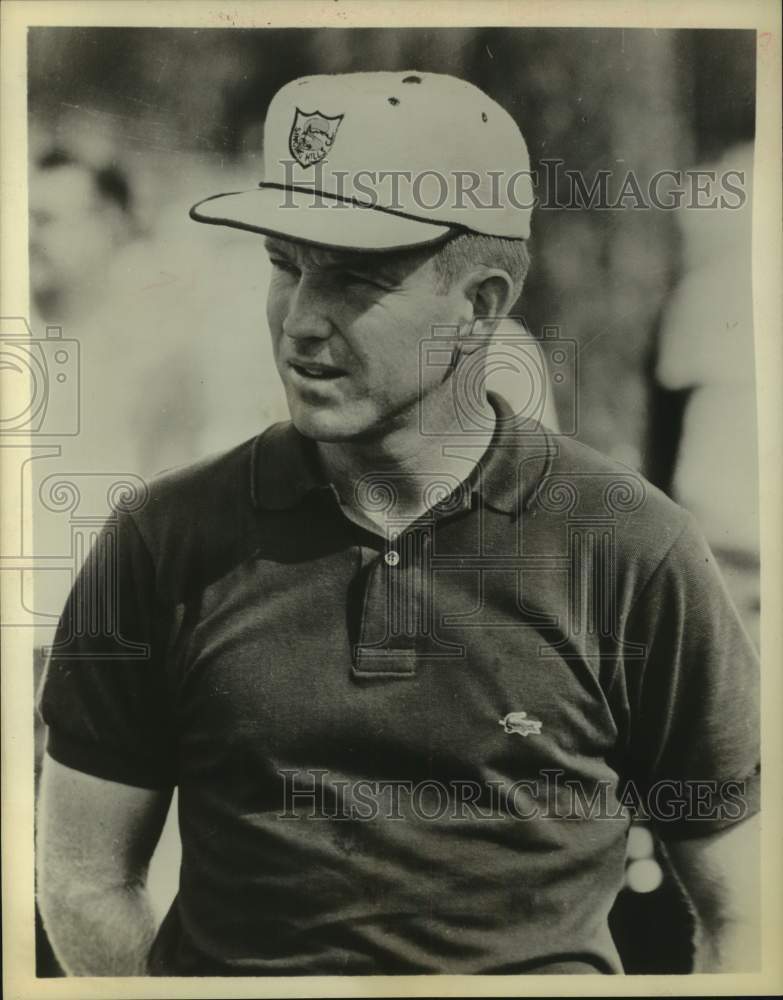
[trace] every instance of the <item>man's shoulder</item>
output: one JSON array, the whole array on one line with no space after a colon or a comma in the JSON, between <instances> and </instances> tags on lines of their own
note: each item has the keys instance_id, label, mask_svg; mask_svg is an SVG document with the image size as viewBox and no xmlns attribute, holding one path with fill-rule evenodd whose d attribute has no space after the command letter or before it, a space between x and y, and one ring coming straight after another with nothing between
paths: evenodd
<instances>
[{"instance_id":1,"label":"man's shoulder","mask_svg":"<svg viewBox=\"0 0 783 1000\"><path fill-rule=\"evenodd\" d=\"M143 497L125 506L156 563L179 562L185 557L208 563L244 548L252 539L252 526L256 513L256 463L267 442L274 440L287 425L276 424L233 447L195 462L167 470L152 478L146 486Z\"/></svg>"},{"instance_id":2,"label":"man's shoulder","mask_svg":"<svg viewBox=\"0 0 783 1000\"><path fill-rule=\"evenodd\" d=\"M148 495L143 514L149 518L164 517L170 513L185 518L211 505L223 504L232 496L240 498L242 494L250 495L250 471L253 453L259 436L255 436L233 447L190 463L166 469L152 478L148 484Z\"/></svg>"},{"instance_id":3,"label":"man's shoulder","mask_svg":"<svg viewBox=\"0 0 783 1000\"><path fill-rule=\"evenodd\" d=\"M552 435L550 461L535 490L532 502L544 511L560 515L585 529L604 527L611 531L617 554L624 552L635 559L655 564L661 560L684 531L696 530L692 516L635 469L573 438Z\"/></svg>"},{"instance_id":4,"label":"man's shoulder","mask_svg":"<svg viewBox=\"0 0 783 1000\"><path fill-rule=\"evenodd\" d=\"M178 506L186 502L196 508L209 503L223 503L233 495L252 503L258 486L256 473L259 460L284 445L292 425L290 421L282 421L270 425L256 435L232 447L190 463L164 470L152 478L148 485L150 510L164 510L174 505Z\"/></svg>"}]
</instances>

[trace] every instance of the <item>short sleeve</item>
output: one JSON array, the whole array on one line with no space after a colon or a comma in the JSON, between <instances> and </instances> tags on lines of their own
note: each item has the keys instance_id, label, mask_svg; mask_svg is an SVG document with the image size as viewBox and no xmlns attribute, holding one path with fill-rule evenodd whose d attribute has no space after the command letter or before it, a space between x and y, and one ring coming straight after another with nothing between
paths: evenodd
<instances>
[{"instance_id":1,"label":"short sleeve","mask_svg":"<svg viewBox=\"0 0 783 1000\"><path fill-rule=\"evenodd\" d=\"M630 775L652 822L666 840L703 836L746 818L759 810L760 721L759 716L759 665L757 655L732 603L706 542L689 514L686 525L637 598L628 619L625 637L643 648L643 657L626 661L625 668L630 708Z\"/></svg>"},{"instance_id":2,"label":"short sleeve","mask_svg":"<svg viewBox=\"0 0 783 1000\"><path fill-rule=\"evenodd\" d=\"M48 728L46 753L64 765L104 779L147 788L171 787L175 782L175 739L164 660L161 653L165 614L156 601L154 565L149 552L130 513L113 514L98 535L72 589L60 619L40 695L39 710Z\"/></svg>"}]
</instances>

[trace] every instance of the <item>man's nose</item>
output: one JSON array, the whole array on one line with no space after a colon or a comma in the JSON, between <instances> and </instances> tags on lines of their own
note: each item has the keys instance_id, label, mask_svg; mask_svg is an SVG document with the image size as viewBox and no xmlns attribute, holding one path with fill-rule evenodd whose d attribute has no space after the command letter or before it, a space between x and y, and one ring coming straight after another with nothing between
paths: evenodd
<instances>
[{"instance_id":1,"label":"man's nose","mask_svg":"<svg viewBox=\"0 0 783 1000\"><path fill-rule=\"evenodd\" d=\"M332 334L333 326L329 317L328 298L315 283L302 276L295 291L289 300L287 313L283 321L283 333L292 339L325 338Z\"/></svg>"}]
</instances>

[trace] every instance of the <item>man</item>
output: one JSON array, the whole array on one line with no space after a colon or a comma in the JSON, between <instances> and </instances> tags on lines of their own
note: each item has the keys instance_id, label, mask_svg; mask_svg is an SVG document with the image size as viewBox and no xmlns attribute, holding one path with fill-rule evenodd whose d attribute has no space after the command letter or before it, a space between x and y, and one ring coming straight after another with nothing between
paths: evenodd
<instances>
[{"instance_id":1,"label":"man","mask_svg":"<svg viewBox=\"0 0 783 1000\"><path fill-rule=\"evenodd\" d=\"M139 235L131 188L123 171L115 165L93 166L61 148L52 148L38 159L31 180L30 217L30 275L32 299L43 320L73 322L79 320L100 304L106 292L112 263L119 251Z\"/></svg>"},{"instance_id":2,"label":"man","mask_svg":"<svg viewBox=\"0 0 783 1000\"><path fill-rule=\"evenodd\" d=\"M159 478L146 498L127 498L98 541L65 609L41 701L49 735L39 819L39 882L42 912L58 957L72 974L265 975L404 973L621 972L606 918L622 883L629 814L639 802L656 823L699 917L697 968L754 967L757 774L755 658L691 518L630 471L547 429L483 388L486 343L519 296L526 273L531 201L526 148L514 120L475 87L449 77L417 72L306 78L286 85L272 101L265 126L266 179L257 190L216 197L193 208L194 219L258 231L274 268L266 312L292 418L222 456ZM175 785L183 848L179 894L157 933L145 888L146 868Z\"/></svg>"},{"instance_id":3,"label":"man","mask_svg":"<svg viewBox=\"0 0 783 1000\"><path fill-rule=\"evenodd\" d=\"M192 330L186 337L171 336L171 309L182 315L183 288L170 288L155 235L142 225L134 187L115 159L97 163L55 145L37 159L30 180L30 291L34 310L32 329L42 328L47 323L62 324L65 335L79 340L80 352L79 433L63 441L62 457L69 471L127 473L146 476L200 455L197 443L204 416L204 374L194 360ZM50 614L62 608L62 595L39 593L36 606ZM49 475L52 468L34 462L34 474ZM179 387L175 399L171 392L172 373ZM201 387L201 397L193 395Z\"/></svg>"}]
</instances>

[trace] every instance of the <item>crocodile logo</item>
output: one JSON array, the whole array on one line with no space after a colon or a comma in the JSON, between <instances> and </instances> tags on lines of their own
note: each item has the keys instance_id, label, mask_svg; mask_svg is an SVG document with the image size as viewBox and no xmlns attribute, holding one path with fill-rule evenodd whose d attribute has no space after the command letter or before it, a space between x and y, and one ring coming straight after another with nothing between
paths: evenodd
<instances>
[{"instance_id":1,"label":"crocodile logo","mask_svg":"<svg viewBox=\"0 0 783 1000\"><path fill-rule=\"evenodd\" d=\"M524 737L531 735L541 735L542 722L538 720L528 718L526 712L522 711L508 713L503 719L498 720L499 724L504 727L505 733L510 734L516 733Z\"/></svg>"}]
</instances>

